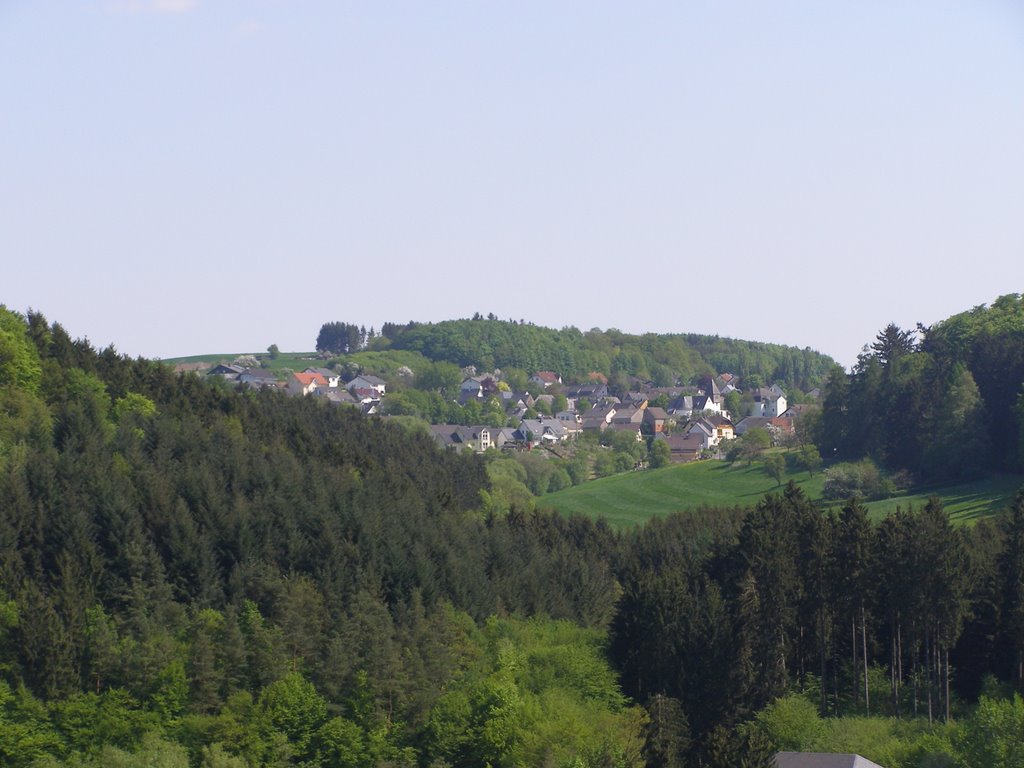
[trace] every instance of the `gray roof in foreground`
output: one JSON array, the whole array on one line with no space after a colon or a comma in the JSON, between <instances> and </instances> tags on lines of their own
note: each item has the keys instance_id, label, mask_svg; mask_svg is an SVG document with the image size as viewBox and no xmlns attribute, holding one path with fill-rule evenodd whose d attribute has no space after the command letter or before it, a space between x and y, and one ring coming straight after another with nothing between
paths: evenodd
<instances>
[{"instance_id":1,"label":"gray roof in foreground","mask_svg":"<svg viewBox=\"0 0 1024 768\"><path fill-rule=\"evenodd\" d=\"M775 758L775 768L883 768L877 764L856 754L796 752L779 752Z\"/></svg>"}]
</instances>

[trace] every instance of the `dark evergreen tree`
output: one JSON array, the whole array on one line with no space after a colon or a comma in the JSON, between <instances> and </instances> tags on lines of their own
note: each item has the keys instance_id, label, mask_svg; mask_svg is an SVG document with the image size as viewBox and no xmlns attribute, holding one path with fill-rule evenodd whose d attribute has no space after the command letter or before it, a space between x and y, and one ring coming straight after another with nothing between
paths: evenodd
<instances>
[{"instance_id":1,"label":"dark evergreen tree","mask_svg":"<svg viewBox=\"0 0 1024 768\"><path fill-rule=\"evenodd\" d=\"M998 560L999 576L999 593L1003 596L1000 611L999 633L1000 647L1003 652L1010 678L1018 691L1024 693L1024 488L1016 494L1014 502L1003 519L1003 551Z\"/></svg>"}]
</instances>

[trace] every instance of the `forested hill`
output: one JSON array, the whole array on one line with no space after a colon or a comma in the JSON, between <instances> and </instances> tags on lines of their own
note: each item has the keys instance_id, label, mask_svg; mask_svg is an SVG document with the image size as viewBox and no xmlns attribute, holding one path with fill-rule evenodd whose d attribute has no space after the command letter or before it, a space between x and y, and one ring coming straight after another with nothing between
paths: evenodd
<instances>
[{"instance_id":1,"label":"forested hill","mask_svg":"<svg viewBox=\"0 0 1024 768\"><path fill-rule=\"evenodd\" d=\"M587 628L606 624L617 593L610 563L614 539L606 528L552 516L485 518L475 511L487 479L481 458L438 451L429 438L348 410L271 392L233 392L150 361L125 359L111 349L98 351L36 314L24 318L0 308L0 765L29 765L41 755L69 759L80 754L108 766L103 748L139 749L145 734L187 746L193 765L242 765L324 765L411 764L461 755L465 765L497 761L487 749L520 750L523 764L536 762L526 737L490 746L462 719L489 708L489 683L505 636L517 636L518 647L572 647L579 678L549 686L563 702L581 700L565 740L548 733L536 751L559 741L570 755L589 739L617 750L635 734L635 720ZM572 620L568 625L476 624L498 614ZM441 705L457 708L450 715L434 714Z\"/></svg>"},{"instance_id":2,"label":"forested hill","mask_svg":"<svg viewBox=\"0 0 1024 768\"><path fill-rule=\"evenodd\" d=\"M706 509L662 518L621 536L590 520L510 509L502 516L480 513L486 458L442 453L424 436L319 401L267 391L235 391L76 340L38 314L22 317L0 308L0 766L163 766L170 768L547 765L563 768L767 764L772 750L794 745L794 728L761 716L786 692L801 691L810 729L819 716L865 713L949 719L978 695L1006 684L1023 691L1024 493L1001 524L954 528L936 500L874 525L856 499L826 515L793 484L749 509ZM996 765L989 751L1022 748L1017 726L990 727L989 713L1020 723L1024 701L982 702L961 735L912 725L904 732L893 768ZM815 751L852 743L838 737Z\"/></svg>"},{"instance_id":3,"label":"forested hill","mask_svg":"<svg viewBox=\"0 0 1024 768\"><path fill-rule=\"evenodd\" d=\"M697 376L730 372L746 379L754 376L765 382L776 382L805 391L820 384L836 362L810 349L692 334L656 334L632 335L615 330L592 330L583 332L573 327L555 330L526 323L483 318L432 323L384 324L374 346L416 351L434 361L445 361L489 371L498 368L518 368L530 372L550 369L568 380L583 380L591 371L613 376L618 373L653 381L662 387L693 380Z\"/></svg>"},{"instance_id":4,"label":"forested hill","mask_svg":"<svg viewBox=\"0 0 1024 768\"><path fill-rule=\"evenodd\" d=\"M825 395L819 444L822 455L848 459L870 456L891 469L905 469L922 478L933 479L973 475L996 468L1014 471L1024 469L1024 297L1011 293L916 332L890 325L881 331L849 375L837 369L830 378Z\"/></svg>"}]
</instances>

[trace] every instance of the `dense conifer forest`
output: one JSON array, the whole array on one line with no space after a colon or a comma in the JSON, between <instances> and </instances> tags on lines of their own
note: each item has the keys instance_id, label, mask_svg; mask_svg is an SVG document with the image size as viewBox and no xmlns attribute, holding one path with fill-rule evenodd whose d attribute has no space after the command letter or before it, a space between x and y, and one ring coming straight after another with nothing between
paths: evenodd
<instances>
[{"instance_id":1,"label":"dense conifer forest","mask_svg":"<svg viewBox=\"0 0 1024 768\"><path fill-rule=\"evenodd\" d=\"M1024 671L1024 494L1000 521L953 528L937 501L873 524L855 499L837 514L823 513L793 485L747 509L707 509L671 516L621 534L598 522L518 509L485 512L488 458L441 452L419 431L308 399L216 387L159 364L93 348L35 312L24 317L0 308L0 764L20 766L642 766L762 766L779 747L862 752L888 767L1011 765L1022 746Z\"/></svg>"},{"instance_id":2,"label":"dense conifer forest","mask_svg":"<svg viewBox=\"0 0 1024 768\"><path fill-rule=\"evenodd\" d=\"M923 479L966 477L997 469L1021 470L1024 460L1024 298L1014 293L927 327L909 331L892 324L883 329L872 344L865 348L851 374L836 368L829 377L818 440L823 457L856 459L867 456L891 470L904 469Z\"/></svg>"}]
</instances>

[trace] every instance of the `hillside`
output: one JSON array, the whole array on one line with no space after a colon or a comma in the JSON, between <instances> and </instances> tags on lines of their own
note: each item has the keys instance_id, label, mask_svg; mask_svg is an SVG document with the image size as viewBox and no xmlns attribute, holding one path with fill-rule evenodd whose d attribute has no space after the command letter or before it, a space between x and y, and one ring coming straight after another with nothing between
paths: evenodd
<instances>
[{"instance_id":1,"label":"hillside","mask_svg":"<svg viewBox=\"0 0 1024 768\"><path fill-rule=\"evenodd\" d=\"M596 480L540 497L537 504L565 515L582 515L606 520L613 527L626 528L642 525L652 518L665 516L678 511L706 507L748 507L768 493L778 492L779 488L775 480L766 475L760 463L730 465L723 461L709 460L641 472L630 472ZM970 523L996 515L1009 507L1017 490L1024 485L1024 475L1003 475L970 482L912 488L889 499L864 503L872 519L879 520L900 508L923 507L931 496L938 496L953 522ZM821 501L823 476L820 472L812 478L805 472L783 475L783 484L792 481L813 501Z\"/></svg>"},{"instance_id":2,"label":"hillside","mask_svg":"<svg viewBox=\"0 0 1024 768\"><path fill-rule=\"evenodd\" d=\"M448 761L477 765L513 754L524 765L620 750L638 740L636 708L618 690L595 627L606 625L615 597L610 535L583 521L572 525L558 517L540 518L528 525L480 516L477 508L487 481L481 458L438 451L428 437L345 409L272 391L237 392L152 362L122 358L111 349L97 351L35 313L23 318L0 307L0 765L113 764L330 766ZM498 681L524 704L501 741L490 740L470 723L490 711L489 692ZM524 654L514 673L503 674L500 648ZM500 612L518 617L485 622ZM593 752L598 732L606 745Z\"/></svg>"},{"instance_id":3,"label":"hillside","mask_svg":"<svg viewBox=\"0 0 1024 768\"><path fill-rule=\"evenodd\" d=\"M873 732L901 745L895 768L988 763L968 757L993 739L988 714L1016 718L1017 704L976 697L1023 684L1015 672L1024 647L1015 618L1023 613L1024 493L997 524L955 525L939 499L875 522L866 506L846 500L829 516L814 501L819 474L781 487L754 466L705 463L618 475L574 490L597 490L584 508L622 500L620 530L589 517L533 510L517 496L493 505L501 468L530 483L530 468L509 457L440 451L419 431L310 398L220 386L159 364L93 348L35 313L25 317L0 309L0 764L16 766L289 766L623 766L695 764L724 768L791 743L781 707L801 706L804 745L862 744L890 756L842 716L866 712L870 692ZM946 489L974 512L996 486ZM636 524L642 514L695 505ZM1013 742L1019 731L999 726L994 733ZM914 717L927 708L942 730ZM538 466L549 461L534 450L522 453Z\"/></svg>"}]
</instances>

